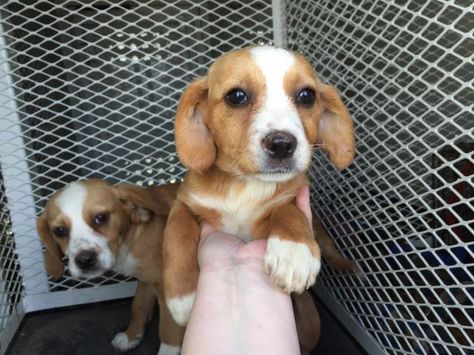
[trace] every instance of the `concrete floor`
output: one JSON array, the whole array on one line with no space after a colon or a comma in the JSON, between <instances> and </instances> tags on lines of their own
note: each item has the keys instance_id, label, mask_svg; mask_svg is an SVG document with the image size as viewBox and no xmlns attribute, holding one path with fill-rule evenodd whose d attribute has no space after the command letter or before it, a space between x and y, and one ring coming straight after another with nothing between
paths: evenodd
<instances>
[{"instance_id":1,"label":"concrete floor","mask_svg":"<svg viewBox=\"0 0 474 355\"><path fill-rule=\"evenodd\" d=\"M21 326L6 355L104 355L121 354L112 347L110 343L116 333L125 329L128 323L130 308L130 300L122 300L58 310L38 312L27 316ZM353 340L320 302L315 300L321 317L321 338L313 354L323 355L346 354L356 355L365 353ZM156 338L157 314L149 325L141 344L126 355L148 355L157 353L159 345L157 337Z\"/></svg>"}]
</instances>

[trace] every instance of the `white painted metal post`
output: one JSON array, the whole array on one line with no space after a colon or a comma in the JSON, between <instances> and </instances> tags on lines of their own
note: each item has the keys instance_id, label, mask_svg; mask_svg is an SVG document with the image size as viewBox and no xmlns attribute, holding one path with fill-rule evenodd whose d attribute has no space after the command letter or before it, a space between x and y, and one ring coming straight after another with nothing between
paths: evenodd
<instances>
[{"instance_id":1,"label":"white painted metal post","mask_svg":"<svg viewBox=\"0 0 474 355\"><path fill-rule=\"evenodd\" d=\"M274 44L278 47L286 47L286 26L284 14L284 0L272 0L272 6L273 28Z\"/></svg>"},{"instance_id":2,"label":"white painted metal post","mask_svg":"<svg viewBox=\"0 0 474 355\"><path fill-rule=\"evenodd\" d=\"M47 292L47 276L43 267L43 261L40 241L36 234L36 216L29 172L24 148L19 148L24 146L18 111L16 105L6 48L5 38L0 35L0 161L6 194L11 217L12 229L21 269L21 273L24 290L24 295ZM0 32L4 33L1 27Z\"/></svg>"}]
</instances>

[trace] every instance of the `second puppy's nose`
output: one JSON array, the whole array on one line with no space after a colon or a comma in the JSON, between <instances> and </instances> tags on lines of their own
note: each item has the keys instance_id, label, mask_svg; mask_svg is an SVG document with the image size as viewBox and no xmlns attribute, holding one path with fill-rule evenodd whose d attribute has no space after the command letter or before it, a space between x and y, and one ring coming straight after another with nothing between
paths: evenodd
<instances>
[{"instance_id":1,"label":"second puppy's nose","mask_svg":"<svg viewBox=\"0 0 474 355\"><path fill-rule=\"evenodd\" d=\"M297 141L295 137L289 133L280 131L276 131L269 134L264 138L262 144L264 149L270 157L275 159L282 160L288 158L292 156L297 146Z\"/></svg>"},{"instance_id":2,"label":"second puppy's nose","mask_svg":"<svg viewBox=\"0 0 474 355\"><path fill-rule=\"evenodd\" d=\"M89 250L85 250L80 252L79 252L75 258L75 261L79 268L83 270L88 270L92 269L96 266L97 258L97 253L94 251Z\"/></svg>"}]
</instances>

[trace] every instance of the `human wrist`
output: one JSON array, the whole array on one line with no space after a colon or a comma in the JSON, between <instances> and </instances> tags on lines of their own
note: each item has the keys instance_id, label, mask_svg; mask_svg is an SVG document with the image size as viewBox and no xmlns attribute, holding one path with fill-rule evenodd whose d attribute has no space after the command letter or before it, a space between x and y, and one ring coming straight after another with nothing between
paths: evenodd
<instances>
[{"instance_id":1,"label":"human wrist","mask_svg":"<svg viewBox=\"0 0 474 355\"><path fill-rule=\"evenodd\" d=\"M248 354L251 348L253 353L262 353L268 351L273 354L298 354L298 344L294 318L290 296L272 283L264 268L265 242L254 241L239 247L228 253L229 249L213 250L200 259L200 270L196 296L183 343L182 354ZM281 339L286 339L281 345Z\"/></svg>"},{"instance_id":2,"label":"human wrist","mask_svg":"<svg viewBox=\"0 0 474 355\"><path fill-rule=\"evenodd\" d=\"M272 286L269 278L264 269L263 260L256 258L232 258L225 260L217 261L207 264L200 269L198 287L201 291L207 289L225 290L232 287L234 290L243 289L247 289L250 287L260 287L263 285L268 287Z\"/></svg>"}]
</instances>

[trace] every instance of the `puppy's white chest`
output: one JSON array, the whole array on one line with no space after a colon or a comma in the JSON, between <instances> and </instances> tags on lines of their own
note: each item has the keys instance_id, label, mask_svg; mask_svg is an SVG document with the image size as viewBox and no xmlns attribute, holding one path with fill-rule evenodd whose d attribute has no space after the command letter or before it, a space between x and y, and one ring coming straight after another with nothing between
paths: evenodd
<instances>
[{"instance_id":1,"label":"puppy's white chest","mask_svg":"<svg viewBox=\"0 0 474 355\"><path fill-rule=\"evenodd\" d=\"M265 200L275 192L276 184L257 182L250 182L242 189L230 188L226 194L222 196L206 196L195 194L191 194L192 200L201 206L218 211L221 217L222 232L235 235L246 241L252 239L252 230L257 220L262 216L265 211Z\"/></svg>"},{"instance_id":2,"label":"puppy's white chest","mask_svg":"<svg viewBox=\"0 0 474 355\"><path fill-rule=\"evenodd\" d=\"M252 239L251 232L253 226L256 221L260 216L261 212L257 210L240 208L236 208L228 201L221 201L220 205L225 207L221 211L221 223L223 232L238 236L242 239L246 241Z\"/></svg>"},{"instance_id":3,"label":"puppy's white chest","mask_svg":"<svg viewBox=\"0 0 474 355\"><path fill-rule=\"evenodd\" d=\"M129 276L133 276L136 270L137 266L137 261L135 257L131 254L129 248L123 244L119 249L119 250L113 270L118 273Z\"/></svg>"}]
</instances>

